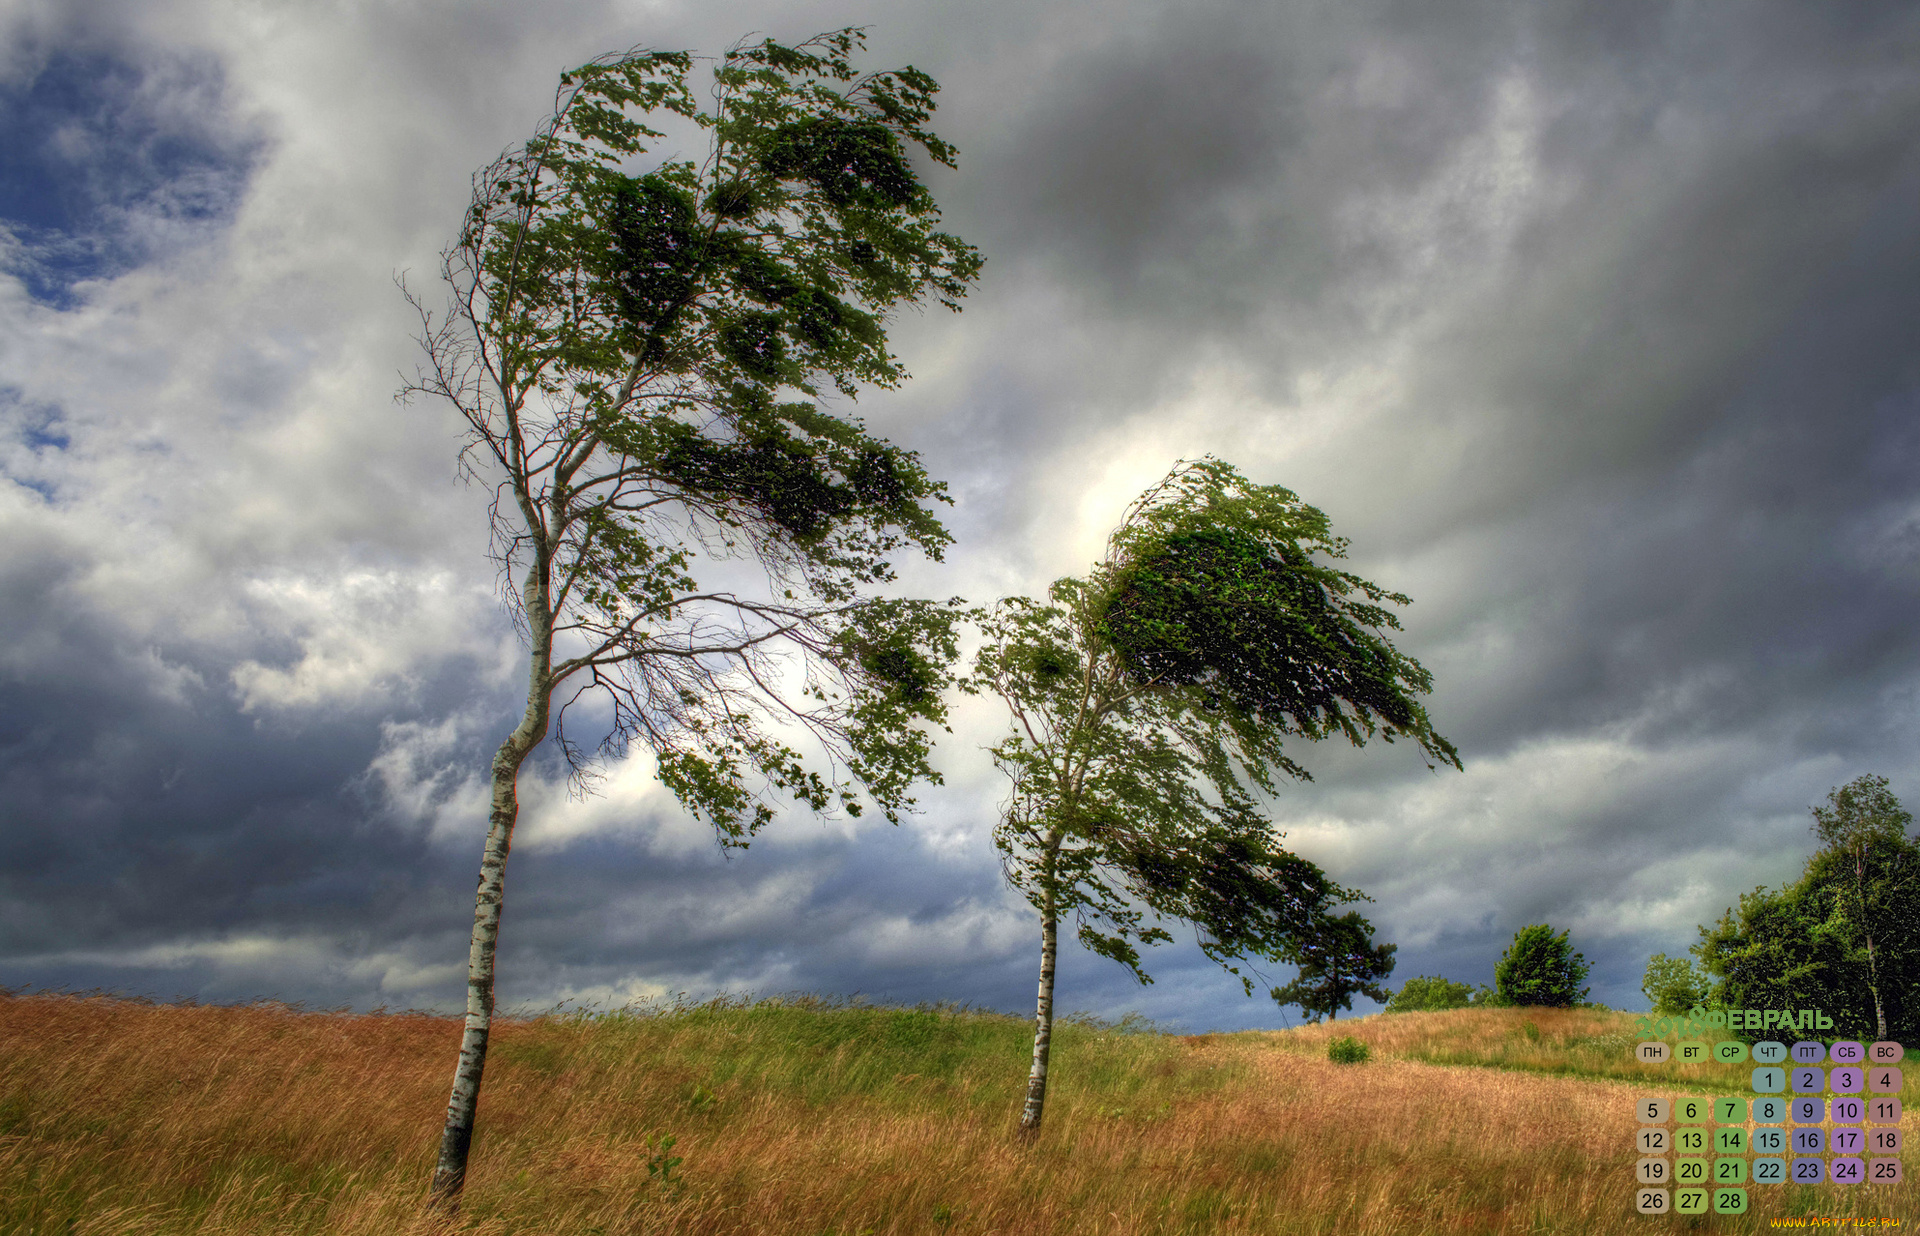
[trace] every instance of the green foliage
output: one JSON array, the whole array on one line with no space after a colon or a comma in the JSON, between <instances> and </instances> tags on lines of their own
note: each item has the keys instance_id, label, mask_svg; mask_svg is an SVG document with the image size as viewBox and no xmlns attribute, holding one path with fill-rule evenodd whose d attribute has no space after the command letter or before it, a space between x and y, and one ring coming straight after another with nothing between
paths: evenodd
<instances>
[{"instance_id":1,"label":"green foliage","mask_svg":"<svg viewBox=\"0 0 1920 1236\"><path fill-rule=\"evenodd\" d=\"M1670 958L1662 952L1650 957L1643 980L1642 991L1649 1001L1652 1012L1664 1015L1681 1014L1704 1002L1710 993L1711 979L1686 958Z\"/></svg>"},{"instance_id":2,"label":"green foliage","mask_svg":"<svg viewBox=\"0 0 1920 1236\"><path fill-rule=\"evenodd\" d=\"M1713 979L1712 1002L1730 1007L1823 1008L1835 1019L1835 1033L1901 1039L1920 1035L1920 843L1906 833L1912 822L1881 776L1865 776L1830 793L1827 806L1813 808L1814 831L1825 844L1808 861L1799 880L1780 889L1755 888L1711 926L1702 926L1697 955Z\"/></svg>"},{"instance_id":3,"label":"green foliage","mask_svg":"<svg viewBox=\"0 0 1920 1236\"><path fill-rule=\"evenodd\" d=\"M1831 792L1827 806L1811 808L1815 823L1813 829L1829 852L1850 857L1880 849L1896 853L1911 844L1908 835L1914 819L1891 792L1887 777L1869 774Z\"/></svg>"},{"instance_id":4,"label":"green foliage","mask_svg":"<svg viewBox=\"0 0 1920 1236\"><path fill-rule=\"evenodd\" d=\"M1334 917L1321 916L1308 931L1295 936L1285 955L1299 966L1298 978L1271 993L1278 1005L1297 1004L1310 1019L1333 1018L1340 1012L1351 1008L1354 997L1360 994L1377 1001L1386 1001L1390 995L1382 982L1392 972L1397 945L1372 943L1373 927L1356 911Z\"/></svg>"},{"instance_id":5,"label":"green foliage","mask_svg":"<svg viewBox=\"0 0 1920 1236\"><path fill-rule=\"evenodd\" d=\"M1152 552L1116 573L1103 631L1135 680L1204 688L1203 706L1239 709L1250 722L1317 737L1341 728L1357 743L1376 717L1390 735L1418 728L1417 706L1402 688L1430 690L1430 679L1364 625L1343 621L1339 598L1356 582L1353 577L1315 565L1287 535L1266 539L1236 528L1204 526L1172 529ZM1368 605L1363 621L1372 626L1398 626L1391 613Z\"/></svg>"},{"instance_id":6,"label":"green foliage","mask_svg":"<svg viewBox=\"0 0 1920 1236\"><path fill-rule=\"evenodd\" d=\"M568 683L553 718L557 740L578 774L590 757L566 733L567 707L587 694L612 707L602 753L618 755L636 740L653 750L662 782L730 844L744 844L781 796L858 813L857 785L892 818L912 803L906 788L932 773L925 727L945 724L942 694L955 655L953 606L864 596L895 577L891 558L906 550L938 557L950 539L930 506L950 500L913 454L868 434L858 419L826 410L820 395L896 386L907 374L887 348L885 321L895 306L933 299L954 309L982 265L976 250L938 229L939 211L911 156L952 167L955 151L927 128L937 84L914 68L860 75L852 64L861 33L848 28L791 47L771 40L731 48L713 70L711 106L696 99L689 53L639 50L603 57L563 75L549 122L476 176L471 209L442 269L452 294L446 313L422 312L428 363L412 389L448 398L467 420L466 466L496 489L494 547L534 658L533 723L545 733L545 695ZM699 160L652 156L663 115L691 123L709 139ZM732 558L758 566L771 588L757 600L713 581L736 574ZM788 733L825 745L833 775L815 772ZM772 685L791 667L800 693Z\"/></svg>"},{"instance_id":7,"label":"green foliage","mask_svg":"<svg viewBox=\"0 0 1920 1236\"><path fill-rule=\"evenodd\" d=\"M1202 951L1254 989L1235 963L1251 957L1288 961L1295 943L1324 931L1331 906L1361 898L1283 847L1257 795L1277 792L1277 775L1308 776L1283 745L1286 737L1410 737L1430 756L1458 766L1457 753L1431 727L1413 696L1429 688L1418 664L1380 647L1376 630L1398 625L1377 601L1406 602L1355 576L1322 567L1311 556L1341 557L1345 543L1329 536L1324 516L1281 487L1254 485L1223 461L1182 462L1131 507L1091 576L1056 580L1045 603L1017 596L978 616L986 636L965 689L994 691L1007 703L1015 724L992 754L1013 785L995 837L1009 880L1045 915L1073 914L1083 946L1125 965L1144 983L1139 946L1171 939L1161 922L1175 918L1198 926ZM1314 684L1321 667L1338 672L1324 691ZM1372 667L1364 691L1357 686L1361 661ZM1375 693L1389 682L1397 693L1391 702ZM1239 619L1228 613L1243 601L1253 608Z\"/></svg>"},{"instance_id":8,"label":"green foliage","mask_svg":"<svg viewBox=\"0 0 1920 1236\"><path fill-rule=\"evenodd\" d=\"M1327 1045L1327 1056L1330 1061L1341 1064L1356 1064L1368 1062L1370 1056L1370 1047L1364 1042L1349 1035L1330 1039Z\"/></svg>"},{"instance_id":9,"label":"green foliage","mask_svg":"<svg viewBox=\"0 0 1920 1236\"><path fill-rule=\"evenodd\" d=\"M1136 503L1113 538L1100 581L1104 590L1098 631L1131 682L1178 694L1187 709L1225 713L1226 726L1247 753L1273 751L1266 761L1296 777L1304 773L1277 754L1279 735L1318 739L1339 732L1357 747L1376 734L1388 741L1410 736L1430 758L1459 767L1457 751L1434 731L1417 697L1431 691L1431 677L1418 663L1395 650L1382 632L1400 629L1398 618L1383 604L1408 605L1411 599L1314 560L1345 558L1347 541L1332 535L1325 515L1282 487L1252 485L1228 464L1209 459L1180 465ZM1277 740L1267 749L1247 745L1263 732Z\"/></svg>"},{"instance_id":10,"label":"green foliage","mask_svg":"<svg viewBox=\"0 0 1920 1236\"><path fill-rule=\"evenodd\" d=\"M1839 981L1845 968L1845 953L1832 936L1816 936L1814 928L1823 920L1821 891L1804 879L1779 890L1760 887L1740 896L1737 908L1730 907L1715 925L1702 927L1698 952L1704 967L1715 979L1711 995L1714 1004L1732 1007L1785 1008L1821 1008L1834 1015L1839 1032L1849 1032L1859 1024L1848 1012Z\"/></svg>"},{"instance_id":11,"label":"green foliage","mask_svg":"<svg viewBox=\"0 0 1920 1236\"><path fill-rule=\"evenodd\" d=\"M1404 1012L1439 1011L1470 1006L1473 1002L1474 990L1469 984L1456 982L1439 976L1419 976L1406 981L1388 1000L1384 1012Z\"/></svg>"},{"instance_id":12,"label":"green foliage","mask_svg":"<svg viewBox=\"0 0 1920 1236\"><path fill-rule=\"evenodd\" d=\"M1496 992L1505 1004L1515 1006L1571 1007L1585 999L1588 990L1580 986L1590 969L1583 956L1571 948L1567 930L1556 935L1546 924L1534 924L1520 930L1495 967Z\"/></svg>"}]
</instances>

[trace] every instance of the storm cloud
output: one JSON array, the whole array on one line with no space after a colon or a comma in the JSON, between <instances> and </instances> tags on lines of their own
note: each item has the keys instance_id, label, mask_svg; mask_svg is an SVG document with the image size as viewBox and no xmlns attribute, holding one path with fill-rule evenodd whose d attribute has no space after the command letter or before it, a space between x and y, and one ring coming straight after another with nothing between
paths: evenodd
<instances>
[{"instance_id":1,"label":"storm cloud","mask_svg":"<svg viewBox=\"0 0 1920 1236\"><path fill-rule=\"evenodd\" d=\"M914 63L943 84L936 127L962 154L931 180L949 225L989 258L964 314L905 314L892 336L915 380L857 405L873 430L917 451L956 496L946 563L902 564L912 590L988 601L1085 570L1127 502L1179 458L1214 453L1326 510L1361 574L1414 597L1399 643L1435 674L1431 713L1466 765L1433 773L1406 747L1314 747L1272 811L1295 848L1376 899L1366 912L1412 974L1482 982L1516 928L1547 920L1594 960L1594 998L1634 1008L1646 956L1680 951L1743 890L1793 877L1811 847L1808 806L1864 771L1920 795L1920 14L1909 4L1147 4L1111 3L311 5L244 22L203 1L21 3L0 18L0 580L0 983L363 1007L457 1007L482 833L484 760L516 713L517 649L486 554L486 492L458 481L452 411L392 398L417 356L396 273L426 291L478 166L532 131L563 68L634 43L715 53L751 31L788 39L868 24L868 66ZM1004 889L988 835L1006 788L985 753L1006 721L986 700L960 700L921 814L899 827L794 814L728 857L631 758L582 797L547 753L533 763L507 891L500 992L506 1006L787 990L1023 1009L1031 1002L1037 918ZM1150 989L1085 953L1064 959L1062 1005L1198 1029L1282 1023L1183 941L1157 950Z\"/></svg>"}]
</instances>

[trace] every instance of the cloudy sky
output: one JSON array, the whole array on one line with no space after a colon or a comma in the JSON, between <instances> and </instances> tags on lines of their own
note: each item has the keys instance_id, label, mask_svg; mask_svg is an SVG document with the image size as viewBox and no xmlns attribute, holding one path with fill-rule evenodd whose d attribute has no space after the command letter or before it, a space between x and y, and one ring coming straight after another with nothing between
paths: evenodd
<instances>
[{"instance_id":1,"label":"cloudy sky","mask_svg":"<svg viewBox=\"0 0 1920 1236\"><path fill-rule=\"evenodd\" d=\"M1482 982L1519 926L1566 927L1594 965L1594 998L1633 1008L1647 955L1681 950L1743 890L1792 878L1811 848L1808 806L1865 771L1920 799L1920 8L1894 3L1075 2L221 3L216 0L0 0L0 983L232 1001L271 996L323 1006L458 1007L484 820L479 777L525 682L487 558L484 494L457 482L453 411L392 398L417 358L397 273L428 285L480 165L533 130L564 67L631 44L715 53L749 31L790 39L867 23L870 68L915 64L943 84L937 128L962 154L932 181L950 226L989 258L964 314L903 315L892 336L915 380L859 404L872 429L915 450L954 493L948 562L905 573L914 590L986 601L1085 570L1128 500L1180 458L1213 452L1325 509L1362 574L1414 596L1401 644L1435 674L1431 713L1466 765L1431 773L1407 746L1302 751L1315 776L1273 803L1291 846L1377 899L1368 915L1400 949L1398 972ZM1006 716L968 700L940 751L947 781L903 827L790 815L730 859L631 761L585 801L536 760L508 880L499 996L518 1008L685 993L797 991L1031 1009L1038 920L1004 890L988 836L1004 787L984 753ZM1152 988L1085 954L1064 959L1060 1005L1202 1029L1285 1024L1182 942L1151 958Z\"/></svg>"}]
</instances>

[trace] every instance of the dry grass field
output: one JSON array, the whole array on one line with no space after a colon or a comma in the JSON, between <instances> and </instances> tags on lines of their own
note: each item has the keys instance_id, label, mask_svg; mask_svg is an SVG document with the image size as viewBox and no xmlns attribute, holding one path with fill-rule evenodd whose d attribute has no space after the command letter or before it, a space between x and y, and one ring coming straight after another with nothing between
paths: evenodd
<instances>
[{"instance_id":1,"label":"dry grass field","mask_svg":"<svg viewBox=\"0 0 1920 1236\"><path fill-rule=\"evenodd\" d=\"M69 1236L485 1233L566 1236L625 1233L803 1236L910 1233L1573 1233L1768 1230L1790 1215L1920 1223L1919 1186L1748 1187L1755 1210L1745 1217L1641 1217L1631 1213L1635 1094L1736 1092L1724 1080L1628 1060L1629 1016L1597 1011L1478 1010L1366 1018L1288 1032L1179 1037L1083 1022L1061 1029L1046 1131L1030 1146L1013 1138L1028 1046L1024 1021L961 1010L888 1010L796 1000L510 1021L497 1028L463 1211L449 1224L421 1210L459 1034L457 1021L429 1016L315 1014L274 1006L169 1006L103 998L0 996L0 1233ZM1344 1067L1326 1060L1326 1040L1341 1033L1368 1041L1373 1061Z\"/></svg>"}]
</instances>

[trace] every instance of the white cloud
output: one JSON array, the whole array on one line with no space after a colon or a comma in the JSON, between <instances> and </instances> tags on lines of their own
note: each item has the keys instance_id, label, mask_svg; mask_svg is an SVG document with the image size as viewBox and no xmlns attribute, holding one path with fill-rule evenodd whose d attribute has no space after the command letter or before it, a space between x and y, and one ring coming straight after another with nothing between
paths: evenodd
<instances>
[{"instance_id":1,"label":"white cloud","mask_svg":"<svg viewBox=\"0 0 1920 1236\"><path fill-rule=\"evenodd\" d=\"M261 628L298 643L297 659L283 669L248 658L233 669L232 680L244 712L335 704L362 706L404 695L417 681L417 668L457 652L474 652L489 660L504 660L470 629L476 615L488 612L492 598L442 572L422 577L403 572L357 570L322 578L287 576L248 582L243 593Z\"/></svg>"}]
</instances>

